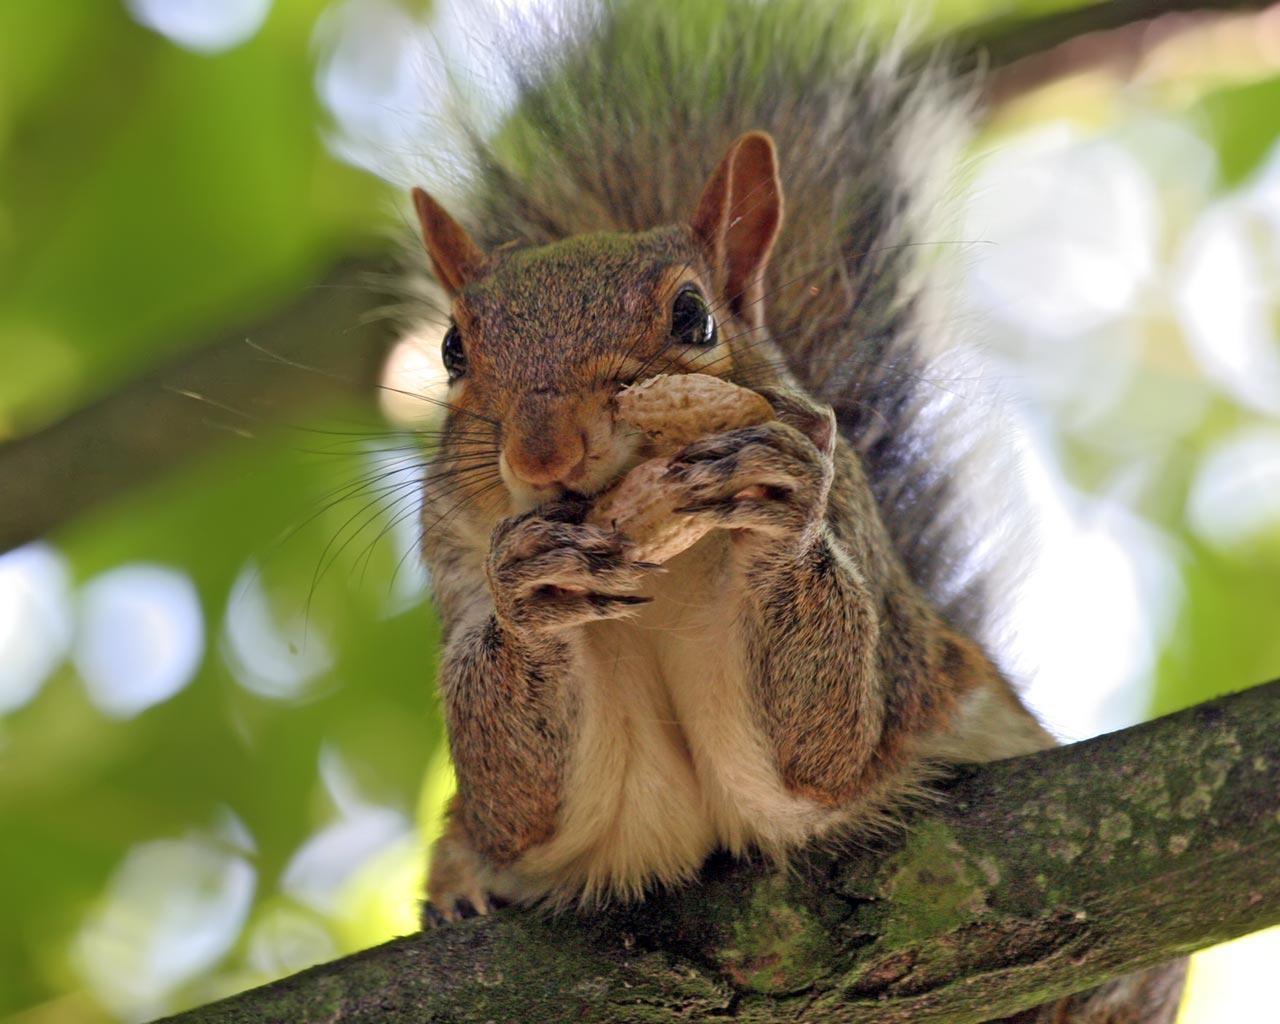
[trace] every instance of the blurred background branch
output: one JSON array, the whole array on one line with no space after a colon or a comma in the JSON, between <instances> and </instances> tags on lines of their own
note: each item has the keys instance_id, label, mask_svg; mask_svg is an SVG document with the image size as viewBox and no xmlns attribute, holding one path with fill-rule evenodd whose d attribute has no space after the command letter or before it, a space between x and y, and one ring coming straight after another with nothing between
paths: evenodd
<instances>
[{"instance_id":1,"label":"blurred background branch","mask_svg":"<svg viewBox=\"0 0 1280 1024\"><path fill-rule=\"evenodd\" d=\"M190 351L32 434L0 445L0 525L0 552L39 539L114 496L148 482L234 435L246 439L291 420L302 422L327 403L355 400L373 405L381 368L396 331L385 310L398 300L378 287L389 278L390 264L364 260L338 266L280 310L203 345L177 346Z\"/></svg>"},{"instance_id":2,"label":"blurred background branch","mask_svg":"<svg viewBox=\"0 0 1280 1024\"><path fill-rule=\"evenodd\" d=\"M1059 78L1106 66L1123 78L1131 74L1150 50L1174 36L1190 33L1212 21L1234 13L1272 9L1274 0L1108 0L1100 3L1053 12L1035 18L1001 17L959 31L952 41L961 68L972 67L984 70L984 99L996 106Z\"/></svg>"},{"instance_id":3,"label":"blurred background branch","mask_svg":"<svg viewBox=\"0 0 1280 1024\"><path fill-rule=\"evenodd\" d=\"M1273 0L1106 0L1102 2L1069 7L1031 16L1021 13L1009 13L962 28L953 35L949 45L975 65L997 69L1053 51L1082 37L1123 29L1180 14L1193 13L1208 16L1223 13L1264 9L1272 5ZM1127 42L1138 42L1137 37L1125 36Z\"/></svg>"}]
</instances>

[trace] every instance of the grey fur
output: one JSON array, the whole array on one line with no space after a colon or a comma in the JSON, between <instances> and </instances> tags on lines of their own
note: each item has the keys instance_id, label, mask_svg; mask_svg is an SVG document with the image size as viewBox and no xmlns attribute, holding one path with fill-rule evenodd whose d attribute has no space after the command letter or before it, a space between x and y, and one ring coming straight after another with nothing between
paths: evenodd
<instances>
[{"instance_id":1,"label":"grey fur","mask_svg":"<svg viewBox=\"0 0 1280 1024\"><path fill-rule=\"evenodd\" d=\"M948 78L943 58L912 59L901 36L874 46L842 5L807 2L674 4L652 0L571 10L530 30L516 28L498 45L520 90L515 110L493 138L471 135L464 159L474 173L458 212L484 250L514 241L541 244L589 231L639 231L688 219L707 175L734 138L751 129L767 130L778 144L788 217L765 279L769 327L805 390L835 408L841 432L860 454L888 532L910 575L951 623L969 634L992 639L989 595L1007 588L1013 543L986 547L980 560L973 539L980 509L964 486L987 478L973 470L977 417L963 415L970 399L955 392L959 350L954 316L940 304L938 245L957 241L944 236L948 191L969 120L971 87ZM991 488L983 487L981 536L992 533ZM541 47L520 43L528 35L542 39Z\"/></svg>"}]
</instances>

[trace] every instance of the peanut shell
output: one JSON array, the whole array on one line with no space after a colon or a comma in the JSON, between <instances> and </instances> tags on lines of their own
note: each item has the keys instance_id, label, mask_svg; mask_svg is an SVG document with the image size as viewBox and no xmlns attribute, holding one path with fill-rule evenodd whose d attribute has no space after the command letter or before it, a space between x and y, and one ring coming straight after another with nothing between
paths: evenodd
<instances>
[{"instance_id":1,"label":"peanut shell","mask_svg":"<svg viewBox=\"0 0 1280 1024\"><path fill-rule=\"evenodd\" d=\"M625 389L617 397L618 417L645 433L658 448L673 451L703 437L728 430L766 422L774 418L774 411L767 400L755 392L707 374L659 375Z\"/></svg>"},{"instance_id":2,"label":"peanut shell","mask_svg":"<svg viewBox=\"0 0 1280 1024\"><path fill-rule=\"evenodd\" d=\"M599 526L618 530L634 542L630 553L635 560L662 563L697 543L714 525L701 518L675 513L675 500L661 483L672 463L671 456L686 445L711 434L773 420L774 410L760 394L705 374L658 376L625 390L618 397L618 418L643 431L663 454L639 464L597 500L586 521Z\"/></svg>"}]
</instances>

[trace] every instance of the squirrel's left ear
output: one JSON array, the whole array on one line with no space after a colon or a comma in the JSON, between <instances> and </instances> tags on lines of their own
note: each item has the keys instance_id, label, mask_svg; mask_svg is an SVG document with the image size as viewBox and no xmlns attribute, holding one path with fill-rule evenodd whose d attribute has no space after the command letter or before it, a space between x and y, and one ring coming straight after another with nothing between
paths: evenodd
<instances>
[{"instance_id":1,"label":"squirrel's left ear","mask_svg":"<svg viewBox=\"0 0 1280 1024\"><path fill-rule=\"evenodd\" d=\"M444 208L423 190L415 187L411 194L420 222L423 240L438 280L451 296L455 295L478 273L485 261L485 256L464 228L451 217Z\"/></svg>"},{"instance_id":2,"label":"squirrel's left ear","mask_svg":"<svg viewBox=\"0 0 1280 1024\"><path fill-rule=\"evenodd\" d=\"M738 138L708 181L691 222L693 231L716 275L717 285L735 315L753 327L762 325L763 273L783 220L783 200L775 146L769 134L755 130Z\"/></svg>"}]
</instances>

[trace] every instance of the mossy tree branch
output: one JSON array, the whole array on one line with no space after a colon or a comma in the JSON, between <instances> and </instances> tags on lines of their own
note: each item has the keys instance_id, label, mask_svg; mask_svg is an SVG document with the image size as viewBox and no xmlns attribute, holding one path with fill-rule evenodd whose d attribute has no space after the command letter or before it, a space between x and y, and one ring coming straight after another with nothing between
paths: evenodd
<instances>
[{"instance_id":1,"label":"mossy tree branch","mask_svg":"<svg viewBox=\"0 0 1280 1024\"><path fill-rule=\"evenodd\" d=\"M554 919L516 910L405 938L170 1019L170 1024L239 1024L243 1022L417 1022L665 1021L978 1022L1005 1015L1280 921L1280 680L1137 727L1046 753L974 768L941 788L939 800L910 814L901 833L839 855L813 855L788 874L721 859L709 865L701 884L657 895L638 907Z\"/></svg>"}]
</instances>

